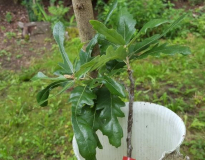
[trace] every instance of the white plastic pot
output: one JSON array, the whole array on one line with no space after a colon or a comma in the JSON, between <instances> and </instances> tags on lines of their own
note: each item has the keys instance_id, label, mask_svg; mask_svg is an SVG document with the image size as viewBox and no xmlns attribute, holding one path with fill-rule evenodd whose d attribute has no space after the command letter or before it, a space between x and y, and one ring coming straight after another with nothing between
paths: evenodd
<instances>
[{"instance_id":1,"label":"white plastic pot","mask_svg":"<svg viewBox=\"0 0 205 160\"><path fill-rule=\"evenodd\" d=\"M134 112L133 126L132 137L132 143L133 147L132 158L135 158L137 160L161 160L165 155L174 151L179 151L179 148L183 141L185 136L186 130L184 123L180 117L170 110L162 106L156 104L145 102L135 102L133 110ZM97 133L101 142L103 146L103 149L97 149L97 160L122 160L123 156L126 156L127 148L126 140L127 134L127 126L128 106L128 102L125 107L122 108L122 110L125 114L125 118L119 118L119 121L123 129L124 136L122 139L122 144L118 149L110 145L107 137L102 135L102 134L99 130ZM84 160L79 153L77 144L75 138L73 140L73 146L74 152L78 160Z\"/></svg>"}]
</instances>

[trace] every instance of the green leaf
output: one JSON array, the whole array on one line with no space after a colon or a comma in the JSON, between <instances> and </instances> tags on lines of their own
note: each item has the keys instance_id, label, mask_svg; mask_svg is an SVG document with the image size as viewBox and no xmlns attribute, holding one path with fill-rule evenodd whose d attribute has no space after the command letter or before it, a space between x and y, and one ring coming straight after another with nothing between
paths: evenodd
<instances>
[{"instance_id":1,"label":"green leaf","mask_svg":"<svg viewBox=\"0 0 205 160\"><path fill-rule=\"evenodd\" d=\"M43 73L42 72L38 72L36 76L35 74L34 78L33 76L31 80L35 81L36 80L42 79L51 80L66 80L66 79L63 75L59 75L61 76L55 78L51 78L47 76Z\"/></svg>"},{"instance_id":2,"label":"green leaf","mask_svg":"<svg viewBox=\"0 0 205 160\"><path fill-rule=\"evenodd\" d=\"M136 57L140 59L145 58L150 55L153 56L160 56L161 53L169 55L173 55L177 53L185 55L191 54L191 52L189 48L185 46L181 46L175 45L167 46L166 42L165 44L159 45L158 44L154 46L154 47L140 55L141 56Z\"/></svg>"},{"instance_id":3,"label":"green leaf","mask_svg":"<svg viewBox=\"0 0 205 160\"><path fill-rule=\"evenodd\" d=\"M116 8L118 4L118 0L115 0L113 3L113 4L110 9L110 11L109 11L106 19L104 23L106 25L111 16L113 12Z\"/></svg>"},{"instance_id":4,"label":"green leaf","mask_svg":"<svg viewBox=\"0 0 205 160\"><path fill-rule=\"evenodd\" d=\"M130 57L135 54L147 49L152 44L157 43L160 36L161 35L156 34L158 35L155 35L151 37L146 39L141 42L136 43L136 45L134 46L134 50L131 54L130 52Z\"/></svg>"},{"instance_id":5,"label":"green leaf","mask_svg":"<svg viewBox=\"0 0 205 160\"><path fill-rule=\"evenodd\" d=\"M89 90L86 86L79 86L77 87L71 92L70 99L69 101L73 104L71 105L75 105L79 108L81 108L86 104L91 106L94 105L93 99L97 98L96 97L96 95Z\"/></svg>"},{"instance_id":6,"label":"green leaf","mask_svg":"<svg viewBox=\"0 0 205 160\"><path fill-rule=\"evenodd\" d=\"M185 14L183 15L176 20L160 35L160 38L167 34L168 32L176 26L184 19L187 14Z\"/></svg>"},{"instance_id":7,"label":"green leaf","mask_svg":"<svg viewBox=\"0 0 205 160\"><path fill-rule=\"evenodd\" d=\"M36 97L37 99L37 103L38 101L39 105L43 107L48 105L48 100L49 94L52 89L57 87L60 86L64 85L64 84L68 82L64 80L61 80L53 83L52 83L44 89L39 92L38 93Z\"/></svg>"},{"instance_id":8,"label":"green leaf","mask_svg":"<svg viewBox=\"0 0 205 160\"><path fill-rule=\"evenodd\" d=\"M121 9L118 16L119 16L118 28L117 29L118 33L120 33L123 37L127 44L129 42L136 30L135 28L136 22L136 20L134 20L132 15L128 12L126 8L122 8L124 9Z\"/></svg>"},{"instance_id":9,"label":"green leaf","mask_svg":"<svg viewBox=\"0 0 205 160\"><path fill-rule=\"evenodd\" d=\"M117 70L124 67L126 64L124 62L120 62L116 60L114 60L107 62L106 65L107 70L111 72L115 70Z\"/></svg>"},{"instance_id":10,"label":"green leaf","mask_svg":"<svg viewBox=\"0 0 205 160\"><path fill-rule=\"evenodd\" d=\"M116 59L121 61L125 60L127 55L126 50L123 46L121 46L115 50L112 46L109 46L106 51L106 54L99 57L99 61L94 65L92 69L94 69L92 70L98 69L106 64L108 61Z\"/></svg>"},{"instance_id":11,"label":"green leaf","mask_svg":"<svg viewBox=\"0 0 205 160\"><path fill-rule=\"evenodd\" d=\"M92 66L94 66L95 62L96 64L100 56L97 56L89 62L86 63L81 66L79 71L75 73L75 77L78 78L80 78L88 72L91 71Z\"/></svg>"},{"instance_id":12,"label":"green leaf","mask_svg":"<svg viewBox=\"0 0 205 160\"><path fill-rule=\"evenodd\" d=\"M123 38L117 31L113 29L109 29L102 23L98 21L94 20L90 20L90 23L97 32L105 36L107 40L115 44L120 45L125 45L125 40Z\"/></svg>"},{"instance_id":13,"label":"green leaf","mask_svg":"<svg viewBox=\"0 0 205 160\"><path fill-rule=\"evenodd\" d=\"M125 90L124 86L117 82L113 79L107 76L103 76L103 77L98 79L99 82L103 83L112 94L117 95L121 97L126 97Z\"/></svg>"},{"instance_id":14,"label":"green leaf","mask_svg":"<svg viewBox=\"0 0 205 160\"><path fill-rule=\"evenodd\" d=\"M169 26L164 32L154 39L152 40L155 41L159 39L165 35L166 35L167 31L168 32L176 26L183 20L186 15L187 14L183 15L180 17ZM132 39L128 45L129 46L134 43L137 38L138 38L140 34L138 34L147 30L147 27L149 28L151 27L149 27L145 25L146 26L142 28L142 31L141 31ZM150 45L152 42L153 41L150 41ZM155 24L154 22L153 24Z\"/></svg>"},{"instance_id":15,"label":"green leaf","mask_svg":"<svg viewBox=\"0 0 205 160\"><path fill-rule=\"evenodd\" d=\"M124 102L115 95L113 95L104 87L99 90L97 96L98 96L96 108L98 110L103 110L100 112L99 119L100 123L101 121L100 129L104 135L108 136L109 141L113 146L118 147L121 145L121 139L123 136L123 131L118 121L118 117L124 117L124 113L122 112L120 108L124 106L125 106Z\"/></svg>"},{"instance_id":16,"label":"green leaf","mask_svg":"<svg viewBox=\"0 0 205 160\"><path fill-rule=\"evenodd\" d=\"M80 64L82 65L88 62L91 57L88 55L90 54L88 54L81 49L79 54L80 60Z\"/></svg>"},{"instance_id":17,"label":"green leaf","mask_svg":"<svg viewBox=\"0 0 205 160\"><path fill-rule=\"evenodd\" d=\"M111 44L114 48L115 47L117 46L115 45L107 40L106 40L105 36L104 36L101 34L99 34L98 42L100 45L100 50L101 54L100 52L101 55L106 54L107 47L108 48Z\"/></svg>"},{"instance_id":18,"label":"green leaf","mask_svg":"<svg viewBox=\"0 0 205 160\"><path fill-rule=\"evenodd\" d=\"M75 58L73 64L74 62L73 67L74 65L74 71L76 72L80 69L81 63L81 61L77 58Z\"/></svg>"},{"instance_id":19,"label":"green leaf","mask_svg":"<svg viewBox=\"0 0 205 160\"><path fill-rule=\"evenodd\" d=\"M89 59L91 56L92 50L94 46L98 43L99 34L96 34L90 41L87 46L86 48L86 52L88 56Z\"/></svg>"},{"instance_id":20,"label":"green leaf","mask_svg":"<svg viewBox=\"0 0 205 160\"><path fill-rule=\"evenodd\" d=\"M74 81L58 81L56 82L55 82L51 84L44 89L40 91L37 95L37 101L39 104L39 105L43 107L48 105L48 99L49 99L58 95L64 92L68 89L72 87L74 83ZM59 87L57 86L61 86L64 88L62 89L57 93L54 95L49 97L50 90L51 90L56 87Z\"/></svg>"},{"instance_id":21,"label":"green leaf","mask_svg":"<svg viewBox=\"0 0 205 160\"><path fill-rule=\"evenodd\" d=\"M170 23L170 20L160 19L156 19L152 20L145 24L141 30L140 30L138 34L145 34L148 28L149 29L150 28L151 29L159 26L165 23Z\"/></svg>"},{"instance_id":22,"label":"green leaf","mask_svg":"<svg viewBox=\"0 0 205 160\"><path fill-rule=\"evenodd\" d=\"M108 61L116 59L122 60L126 60L125 59L127 55L126 50L123 46L121 46L115 50L114 49L112 46L109 46L107 50L105 55L99 56L97 56L89 62L84 64L85 65L82 65L80 69L75 75L75 77L79 77L78 78L90 71L92 71L100 68L104 66Z\"/></svg>"},{"instance_id":23,"label":"green leaf","mask_svg":"<svg viewBox=\"0 0 205 160\"><path fill-rule=\"evenodd\" d=\"M143 41L136 44L135 47L134 52L133 52L129 55L132 56L132 55L140 52L148 48L150 45L155 43L159 41L156 41L165 35L165 34L181 22L186 15L183 15L180 17L169 26L163 33L159 35L155 35L151 37L146 39ZM148 27L143 27L144 29L142 30L144 30Z\"/></svg>"},{"instance_id":24,"label":"green leaf","mask_svg":"<svg viewBox=\"0 0 205 160\"><path fill-rule=\"evenodd\" d=\"M98 141L96 137L93 127L94 128L93 124L94 118L94 113L96 113L92 111L92 108L88 108L93 105L94 105L94 101L93 101L96 97L97 96L85 86L77 86L71 93L69 102L70 101L72 104L72 123L75 136L81 156L85 158L87 160L95 160L96 150L97 145L98 147Z\"/></svg>"},{"instance_id":25,"label":"green leaf","mask_svg":"<svg viewBox=\"0 0 205 160\"><path fill-rule=\"evenodd\" d=\"M53 29L53 34L54 38L56 41L59 47L61 54L61 55L63 59L63 63L58 64L63 68L63 69L69 73L74 73L73 66L71 62L68 57L67 53L65 52L64 43L64 38L65 30L63 24L61 22L57 22L59 23L56 23Z\"/></svg>"}]
</instances>

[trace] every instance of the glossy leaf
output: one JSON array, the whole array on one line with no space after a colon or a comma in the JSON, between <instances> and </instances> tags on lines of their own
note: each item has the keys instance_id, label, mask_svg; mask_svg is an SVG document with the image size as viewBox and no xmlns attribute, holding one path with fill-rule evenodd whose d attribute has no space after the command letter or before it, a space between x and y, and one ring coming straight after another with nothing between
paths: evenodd
<instances>
[{"instance_id":1,"label":"glossy leaf","mask_svg":"<svg viewBox=\"0 0 205 160\"><path fill-rule=\"evenodd\" d=\"M106 66L107 70L111 72L114 70L122 68L126 65L124 62L120 62L116 60L113 60L108 62L107 61Z\"/></svg>"},{"instance_id":2,"label":"glossy leaf","mask_svg":"<svg viewBox=\"0 0 205 160\"><path fill-rule=\"evenodd\" d=\"M103 76L103 77L98 79L99 81L99 82L103 83L112 94L117 95L121 97L126 97L125 90L124 86L119 83L113 79L107 76Z\"/></svg>"},{"instance_id":3,"label":"glossy leaf","mask_svg":"<svg viewBox=\"0 0 205 160\"><path fill-rule=\"evenodd\" d=\"M106 51L109 46L117 47L116 46L116 45L112 43L107 40L106 40L105 36L104 36L101 34L99 34L99 37L98 42L100 45L100 49L101 55L106 54Z\"/></svg>"},{"instance_id":4,"label":"glossy leaf","mask_svg":"<svg viewBox=\"0 0 205 160\"><path fill-rule=\"evenodd\" d=\"M94 57L91 61L86 63L81 66L79 71L75 73L75 77L78 78L80 78L88 72L91 71L92 68L99 59L100 56L95 56L97 57Z\"/></svg>"},{"instance_id":5,"label":"glossy leaf","mask_svg":"<svg viewBox=\"0 0 205 160\"><path fill-rule=\"evenodd\" d=\"M44 89L39 92L38 93L36 97L37 99L37 103L38 101L39 105L43 107L48 105L48 99L50 92L52 89L63 85L67 83L67 81L63 80L62 80L52 83Z\"/></svg>"},{"instance_id":6,"label":"glossy leaf","mask_svg":"<svg viewBox=\"0 0 205 160\"><path fill-rule=\"evenodd\" d=\"M90 41L87 46L86 48L86 52L88 56L86 63L87 61L88 63L89 58L91 58L91 55L93 47L98 43L98 40L99 34L96 34Z\"/></svg>"},{"instance_id":7,"label":"glossy leaf","mask_svg":"<svg viewBox=\"0 0 205 160\"><path fill-rule=\"evenodd\" d=\"M167 46L167 44L158 45L158 44L154 46L154 47L147 51L142 54L138 57L136 58L145 58L150 55L153 56L160 56L161 53L169 55L173 55L177 53L185 55L191 54L191 52L189 48L188 47L175 45Z\"/></svg>"},{"instance_id":8,"label":"glossy leaf","mask_svg":"<svg viewBox=\"0 0 205 160\"><path fill-rule=\"evenodd\" d=\"M51 84L47 87L41 91L37 94L37 101L39 104L39 105L43 107L48 105L48 99L49 99L58 95L59 95L72 87L74 83L74 81L65 81L61 83L61 81L58 82L60 83L55 82ZM56 87L59 87L57 86L62 86L63 88L57 93L49 97L50 91L51 90Z\"/></svg>"},{"instance_id":9,"label":"glossy leaf","mask_svg":"<svg viewBox=\"0 0 205 160\"><path fill-rule=\"evenodd\" d=\"M97 98L96 97L95 94L90 91L86 86L80 86L76 87L71 93L69 102L70 101L72 104L73 105L78 106L78 108L82 108L85 104L92 106L94 104L93 99Z\"/></svg>"},{"instance_id":10,"label":"glossy leaf","mask_svg":"<svg viewBox=\"0 0 205 160\"><path fill-rule=\"evenodd\" d=\"M35 81L36 80L42 79L51 80L66 80L66 79L63 75L59 75L61 76L55 78L51 78L47 76L43 73L42 72L38 72L37 75L34 76L31 80Z\"/></svg>"},{"instance_id":11,"label":"glossy leaf","mask_svg":"<svg viewBox=\"0 0 205 160\"><path fill-rule=\"evenodd\" d=\"M109 46L106 51L106 54L101 56L99 59L99 60L95 65L93 68L93 70L98 69L106 64L108 61L116 59L121 61L125 60L127 55L126 50L123 46L121 46L115 50L112 46Z\"/></svg>"},{"instance_id":12,"label":"glossy leaf","mask_svg":"<svg viewBox=\"0 0 205 160\"><path fill-rule=\"evenodd\" d=\"M117 29L118 33L120 33L123 37L127 44L129 42L136 30L135 28L136 22L136 20L134 20L132 15L128 12L126 8L122 8L124 9L120 9L122 10L120 11L118 16L119 16L118 28Z\"/></svg>"},{"instance_id":13,"label":"glossy leaf","mask_svg":"<svg viewBox=\"0 0 205 160\"><path fill-rule=\"evenodd\" d=\"M156 19L152 20L145 24L139 32L138 35L140 33L141 34L145 34L147 31L147 29L151 29L159 26L165 23L170 23L170 20L160 19Z\"/></svg>"},{"instance_id":14,"label":"glossy leaf","mask_svg":"<svg viewBox=\"0 0 205 160\"><path fill-rule=\"evenodd\" d=\"M131 53L130 54L131 57L132 55L140 52L146 49L152 44L157 43L160 36L161 35L154 35L154 36L147 38L141 42L136 43L134 47L134 51Z\"/></svg>"},{"instance_id":15,"label":"glossy leaf","mask_svg":"<svg viewBox=\"0 0 205 160\"><path fill-rule=\"evenodd\" d=\"M74 73L73 66L70 60L69 59L64 47L64 38L65 30L63 24L61 22L57 22L59 23L56 23L53 29L53 34L54 38L56 41L59 47L61 55L63 59L63 63L59 63L59 64L63 69L69 73Z\"/></svg>"},{"instance_id":16,"label":"glossy leaf","mask_svg":"<svg viewBox=\"0 0 205 160\"><path fill-rule=\"evenodd\" d=\"M99 110L103 110L100 112L99 121L101 122L100 129L104 135L108 136L109 141L113 146L118 147L121 145L121 139L123 136L123 131L118 121L118 117L124 117L124 113L122 112L120 108L124 106L125 106L124 102L115 95L112 94L104 87L99 90L97 95L98 97L96 104L97 104L96 109Z\"/></svg>"},{"instance_id":17,"label":"glossy leaf","mask_svg":"<svg viewBox=\"0 0 205 160\"><path fill-rule=\"evenodd\" d=\"M126 49L122 46L121 46L115 50L114 49L112 46L109 46L107 50L105 55L99 56L97 56L89 62L84 64L85 65L82 65L80 69L75 75L75 77L81 77L82 75L87 73L87 72L95 70L100 68L106 65L107 62L111 60L117 59L121 60L125 60L126 56L127 56Z\"/></svg>"},{"instance_id":18,"label":"glossy leaf","mask_svg":"<svg viewBox=\"0 0 205 160\"><path fill-rule=\"evenodd\" d=\"M90 20L90 23L97 32L105 36L107 40L115 44L120 45L125 45L125 40L123 38L117 31L113 29L109 29L102 23L98 21L94 20Z\"/></svg>"},{"instance_id":19,"label":"glossy leaf","mask_svg":"<svg viewBox=\"0 0 205 160\"><path fill-rule=\"evenodd\" d=\"M96 95L91 92L86 86L77 86L71 93L69 102L70 101L72 104L72 123L75 136L79 149L80 154L87 160L95 160L96 150L97 145L98 147L98 141L95 134L93 130L93 125L94 115L91 109L87 109L82 107L89 107L95 104L93 100L96 98Z\"/></svg>"},{"instance_id":20,"label":"glossy leaf","mask_svg":"<svg viewBox=\"0 0 205 160\"><path fill-rule=\"evenodd\" d=\"M104 23L106 25L108 21L113 13L113 12L116 8L118 4L118 0L115 0L113 3L113 4L110 9L108 13L107 17Z\"/></svg>"}]
</instances>

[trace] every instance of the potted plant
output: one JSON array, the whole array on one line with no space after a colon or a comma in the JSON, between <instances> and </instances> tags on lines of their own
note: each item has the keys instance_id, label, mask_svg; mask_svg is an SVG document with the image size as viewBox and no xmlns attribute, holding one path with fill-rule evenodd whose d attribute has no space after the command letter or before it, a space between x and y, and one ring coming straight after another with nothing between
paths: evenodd
<instances>
[{"instance_id":1,"label":"potted plant","mask_svg":"<svg viewBox=\"0 0 205 160\"><path fill-rule=\"evenodd\" d=\"M102 149L103 147L96 132L101 131L103 135L107 136L110 144L116 147L120 147L123 136L123 130L119 122L118 118L125 116L121 109L125 104L123 100L128 94L129 100L128 108L127 133L127 156L123 159L128 159L132 157L132 139L133 109L135 86L135 81L132 74L131 62L143 59L149 56L159 56L161 53L171 55L178 53L185 55L190 54L190 49L184 46L170 45L164 43L160 43L159 40L161 38L174 27L181 22L185 15L182 16L172 23L170 20L163 20L161 19L153 20L145 24L141 30L137 32L135 28L136 22L131 15L126 9L122 9L116 20L117 24L116 30L107 28L106 24L113 11L116 8L117 0L104 23L94 20L90 20L90 23L97 33L79 53L79 59L75 60L75 62L71 62L64 48L64 25L60 22L56 23L53 30L54 37L58 45L64 62L58 65L63 69L57 72L57 77L51 79L41 72L39 72L32 80L43 79L49 79L55 81L37 94L37 101L41 106L45 106L48 104L49 92L54 88L60 86L64 88L55 95L58 95L71 88L73 88L70 94L69 102L72 104L72 124L79 151L82 157L87 160L96 160L96 148ZM167 29L165 29L163 33L154 35L150 37L140 41L137 40L146 33L148 29L152 29L166 23L171 23ZM126 71L130 84L128 93L126 93L124 85L116 81L113 76L123 71ZM76 8L79 10L83 10L87 6L76 4ZM93 54L93 50L97 50L100 51L100 55Z\"/></svg>"}]
</instances>

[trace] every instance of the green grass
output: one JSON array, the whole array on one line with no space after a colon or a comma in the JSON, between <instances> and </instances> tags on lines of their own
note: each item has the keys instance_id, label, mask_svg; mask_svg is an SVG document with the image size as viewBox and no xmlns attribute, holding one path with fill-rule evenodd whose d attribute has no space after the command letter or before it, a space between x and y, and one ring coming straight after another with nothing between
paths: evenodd
<instances>
[{"instance_id":1,"label":"green grass","mask_svg":"<svg viewBox=\"0 0 205 160\"><path fill-rule=\"evenodd\" d=\"M40 81L29 81L39 70L51 76L54 71L58 69L57 62L61 62L61 58L56 45L54 44L52 54L49 52L43 55L42 59L34 59L31 64L29 69L24 69L20 72L16 73L12 71L1 69L0 76L0 159L7 160L28 160L32 159L51 160L59 159L64 160L70 160L74 159L71 142L73 135L70 117L70 105L67 101L69 96L69 92L49 100L49 106L43 108L38 106L35 97L38 91L46 86L50 82ZM193 54L185 57L180 55L170 57L164 56L160 58L154 58L150 57L145 60L132 62L134 73L136 80L136 90L135 101L147 101L163 105L178 113L184 119L187 129L187 135L184 143L181 148L181 152L195 160L204 160L205 154L205 98L203 97L205 94L205 60L205 40L201 38L196 38L182 42L191 47ZM81 46L77 38L66 44L67 53L71 53L70 56L72 60L76 57ZM127 85L128 82L126 73L122 73L120 77ZM58 89L51 93L54 94Z\"/></svg>"},{"instance_id":2,"label":"green grass","mask_svg":"<svg viewBox=\"0 0 205 160\"><path fill-rule=\"evenodd\" d=\"M62 61L56 45L53 45L53 54L47 53L43 56L41 60L37 59L32 62L30 69L24 69L20 72L18 74L8 70L4 70L0 74L0 140L0 159L10 160L42 159L40 160L55 159L74 159L71 143L73 135L70 119L70 106L67 102L69 95L63 94L61 96L51 99L48 107L41 108L37 103L35 98L38 91L47 85L48 83L41 81L29 81L39 70L51 76L53 72L58 69L57 63ZM73 60L77 56L78 52L81 47L79 39L75 39L67 44L67 52L72 54L71 59Z\"/></svg>"}]
</instances>

